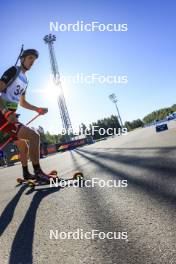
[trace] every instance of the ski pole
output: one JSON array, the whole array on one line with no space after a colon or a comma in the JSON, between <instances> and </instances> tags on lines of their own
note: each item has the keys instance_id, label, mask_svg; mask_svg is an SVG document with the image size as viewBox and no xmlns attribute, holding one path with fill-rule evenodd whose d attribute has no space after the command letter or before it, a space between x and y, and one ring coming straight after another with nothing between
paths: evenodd
<instances>
[{"instance_id":1,"label":"ski pole","mask_svg":"<svg viewBox=\"0 0 176 264\"><path fill-rule=\"evenodd\" d=\"M11 136L1 147L0 145L0 150L2 150L12 139L13 141L14 136ZM28 125L36 119L40 114L37 114L36 116L29 121L26 125L27 126ZM3 125L0 129L3 129L5 126ZM7 121L6 125L9 123Z\"/></svg>"},{"instance_id":2,"label":"ski pole","mask_svg":"<svg viewBox=\"0 0 176 264\"><path fill-rule=\"evenodd\" d=\"M26 122L26 126L27 126L37 118L39 118L37 117L41 115L42 114L37 114L36 116L27 123Z\"/></svg>"},{"instance_id":3,"label":"ski pole","mask_svg":"<svg viewBox=\"0 0 176 264\"><path fill-rule=\"evenodd\" d=\"M20 53L15 64L16 67L21 56L24 49L23 50L24 45L22 44L21 48Z\"/></svg>"},{"instance_id":4,"label":"ski pole","mask_svg":"<svg viewBox=\"0 0 176 264\"><path fill-rule=\"evenodd\" d=\"M0 151L2 151L3 148L12 140L13 140L13 137L11 137L0 147Z\"/></svg>"},{"instance_id":5,"label":"ski pole","mask_svg":"<svg viewBox=\"0 0 176 264\"><path fill-rule=\"evenodd\" d=\"M6 122L5 124L0 127L0 131L1 131L10 123Z\"/></svg>"}]
</instances>

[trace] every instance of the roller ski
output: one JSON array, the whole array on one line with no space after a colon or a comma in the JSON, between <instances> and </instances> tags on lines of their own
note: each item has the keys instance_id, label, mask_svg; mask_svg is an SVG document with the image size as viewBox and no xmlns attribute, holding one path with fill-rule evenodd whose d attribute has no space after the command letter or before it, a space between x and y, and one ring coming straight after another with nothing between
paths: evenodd
<instances>
[{"instance_id":1,"label":"roller ski","mask_svg":"<svg viewBox=\"0 0 176 264\"><path fill-rule=\"evenodd\" d=\"M64 179L57 176L57 171L53 170L49 175L44 174L38 175L37 180L33 181L32 180L28 181L28 186L32 188L34 188L37 186L46 185L50 185L50 187L63 187L68 186L69 184L73 185L74 182L78 182L77 183L79 187L83 187L84 181L84 177L82 172L78 171L74 173L73 177L72 177L68 179ZM64 186L63 186L63 182L65 183ZM51 185L54 184L54 186Z\"/></svg>"},{"instance_id":2,"label":"roller ski","mask_svg":"<svg viewBox=\"0 0 176 264\"><path fill-rule=\"evenodd\" d=\"M27 177L21 178L17 178L16 180L19 185L26 185L30 187L34 187L38 185L46 184L50 184L50 179L56 180L58 178L57 176L57 172L56 170L52 170L49 174L46 174L42 172L38 173L39 174L31 175L31 174Z\"/></svg>"}]
</instances>

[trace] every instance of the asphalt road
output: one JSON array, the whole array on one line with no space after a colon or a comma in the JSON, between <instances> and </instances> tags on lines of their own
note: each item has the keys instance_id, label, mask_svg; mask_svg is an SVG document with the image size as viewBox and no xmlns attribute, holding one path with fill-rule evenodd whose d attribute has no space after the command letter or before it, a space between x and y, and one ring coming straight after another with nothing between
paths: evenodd
<instances>
[{"instance_id":1,"label":"asphalt road","mask_svg":"<svg viewBox=\"0 0 176 264\"><path fill-rule=\"evenodd\" d=\"M45 186L36 188L32 193L27 187L16 187L15 179L21 175L20 164L12 167L0 169L0 264L23 264L46 264L50 263L69 264L134 264L176 264L176 223L175 219L176 211L176 122L170 122L168 131L155 133L154 127L136 130L126 136L113 138L68 152L51 156L40 161L46 173L53 169L57 169L60 175L65 178L70 177L77 168L83 172L86 180L97 178L104 181L113 180L119 183L127 179L128 187L101 187L97 184L93 187L86 187L80 188L71 186L63 188ZM101 239L97 237L93 239L61 239L55 235L61 232L66 236L77 230L83 234L97 230L96 232L116 232L118 239ZM51 229L53 232L51 238Z\"/></svg>"}]
</instances>

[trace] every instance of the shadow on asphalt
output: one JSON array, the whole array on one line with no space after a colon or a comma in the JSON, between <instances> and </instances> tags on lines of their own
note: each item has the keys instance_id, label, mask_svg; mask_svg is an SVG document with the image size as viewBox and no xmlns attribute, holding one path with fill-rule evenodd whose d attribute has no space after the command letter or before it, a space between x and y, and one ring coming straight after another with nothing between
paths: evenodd
<instances>
[{"instance_id":1,"label":"shadow on asphalt","mask_svg":"<svg viewBox=\"0 0 176 264\"><path fill-rule=\"evenodd\" d=\"M91 223L91 227L97 230L102 231L106 233L111 230L115 231L120 230L124 232L128 232L127 231L126 223L122 221L120 217L115 218L115 222L109 213L109 206L107 206L107 201L103 197L100 190L97 187L96 191L91 188L87 188L85 191L80 193L81 197L80 196L80 201L87 212L92 211L90 216L88 212L86 216L88 218L86 219L88 223ZM131 263L132 258L134 262L138 260L139 250L138 245L134 246L128 245L128 239L123 241L121 240L111 240L105 239L98 242L99 243L93 242L91 243L96 243L96 247L101 253L102 258L101 260L101 264L105 264L109 263L109 259L111 259L111 263L117 263L119 258L122 262L120 263ZM75 149L74 152L70 152L73 163L74 169L82 167L79 163L79 159L76 158L77 154ZM145 253L143 256L148 264L151 259L151 255L145 247ZM95 256L94 263L98 262L97 261ZM108 250L109 254L106 254ZM94 257L92 254L92 259ZM106 248L106 250L103 249Z\"/></svg>"},{"instance_id":2,"label":"shadow on asphalt","mask_svg":"<svg viewBox=\"0 0 176 264\"><path fill-rule=\"evenodd\" d=\"M143 148L132 149L134 148L124 149L116 148L112 149L108 149L108 151L111 150L115 150L116 153L112 152L107 154L104 153L106 152L94 151L93 152L86 150L80 150L80 152L82 152L86 153L90 155L94 155L101 158L112 160L125 164L140 167L145 169L146 168L153 171L158 172L162 175L169 174L167 177L172 177L176 178L176 161L171 163L166 164L166 157L162 157L154 156L148 157L142 156L142 152L144 152L148 150L155 150L157 155L160 154L171 154L174 150L176 156L176 146L175 148L171 147L171 148ZM123 150L127 151L132 150L140 151L136 154L135 152L134 156L132 155L133 153L131 155L127 155L125 151L124 156L123 154ZM105 148L101 150L106 150L106 148Z\"/></svg>"},{"instance_id":3,"label":"shadow on asphalt","mask_svg":"<svg viewBox=\"0 0 176 264\"><path fill-rule=\"evenodd\" d=\"M81 156L88 160L92 163L102 168L106 172L110 173L112 177L117 177L123 179L127 179L129 184L136 187L141 189L157 199L162 200L169 202L172 206L176 207L176 192L173 192L167 189L167 185L165 189L161 188L162 184L162 176L164 180L172 178L176 178L176 161L174 164L166 165L164 162L164 158L156 157L150 156L152 157L144 157L138 156L140 157L129 155L121 155L118 153L108 153L108 154L100 152L93 152L85 149L79 150L78 149L74 151ZM143 178L132 177L129 173L116 169L118 168L113 168L104 163L103 160L108 160L135 167L149 170L156 172L156 177L152 183ZM166 149L162 148L159 151L164 153L170 149L168 148ZM120 151L123 149L117 149ZM165 175L167 172L168 176ZM159 150L158 148L155 149ZM162 161L163 158L163 163Z\"/></svg>"},{"instance_id":4,"label":"shadow on asphalt","mask_svg":"<svg viewBox=\"0 0 176 264\"><path fill-rule=\"evenodd\" d=\"M145 151L150 150L156 150L164 152L169 152L175 150L176 150L176 146L172 146L174 147L134 147L136 148L132 147L126 148L125 147L119 148L94 148L92 149L103 150L121 151L132 150L136 151L139 150Z\"/></svg>"},{"instance_id":5,"label":"shadow on asphalt","mask_svg":"<svg viewBox=\"0 0 176 264\"><path fill-rule=\"evenodd\" d=\"M82 166L80 165L79 164L73 153L75 153L73 151L75 150L71 150L72 151L69 151L70 156L71 154L72 163L73 161L73 166L75 171L79 170Z\"/></svg>"},{"instance_id":6,"label":"shadow on asphalt","mask_svg":"<svg viewBox=\"0 0 176 264\"><path fill-rule=\"evenodd\" d=\"M33 258L32 251L35 226L36 216L38 208L43 198L60 190L60 188L58 187L54 187L50 188L44 188L36 190L37 192L34 196L30 205L23 220L16 233L13 241L10 253L9 264L29 264L33 263Z\"/></svg>"},{"instance_id":7,"label":"shadow on asphalt","mask_svg":"<svg viewBox=\"0 0 176 264\"><path fill-rule=\"evenodd\" d=\"M167 178L176 176L176 165L173 164L172 170L168 167L162 164L162 160L158 161L158 158L154 157L138 157L130 155L121 155L118 153L110 153L92 152L84 149L74 150L74 151L92 163L100 167L106 171L111 174L112 177L118 177L122 179L127 179L129 183L133 185L138 188L142 189L148 193L156 198L163 198L175 206L176 197L176 193L169 193L166 189L166 191L160 189L156 184L157 180L161 180L161 178L156 180L155 184L152 184L142 179L131 177L129 173L123 172L113 168L105 164L103 160L109 160L120 163L132 166L139 167L146 169L151 169L164 176L164 173L167 171L169 175ZM34 236L35 224L37 211L42 199L51 194L56 192L60 190L57 186L52 188L48 188L36 189L35 192L36 192L34 196L23 220L16 233L12 244L10 257L9 264L24 264L33 263L32 249ZM5 208L0 218L0 235L2 235L5 230L10 223L13 217L15 209L23 193L27 186L22 186L18 192ZM151 149L160 151L162 153L168 152L176 148L151 148ZM76 168L80 167L74 156L71 151L72 158ZM116 151L122 151L123 149L116 149ZM139 150L146 150L140 148ZM132 150L130 149L124 149L126 150Z\"/></svg>"},{"instance_id":8,"label":"shadow on asphalt","mask_svg":"<svg viewBox=\"0 0 176 264\"><path fill-rule=\"evenodd\" d=\"M8 204L2 213L0 217L0 236L1 236L10 223L12 221L15 209L22 195L26 188L26 186L22 186L17 193Z\"/></svg>"}]
</instances>

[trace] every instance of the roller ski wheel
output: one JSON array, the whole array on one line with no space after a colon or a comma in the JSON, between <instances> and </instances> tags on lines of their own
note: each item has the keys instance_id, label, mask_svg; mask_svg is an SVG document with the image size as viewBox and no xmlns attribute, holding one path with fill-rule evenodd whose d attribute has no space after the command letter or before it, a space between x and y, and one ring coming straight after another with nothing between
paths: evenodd
<instances>
[{"instance_id":1,"label":"roller ski wheel","mask_svg":"<svg viewBox=\"0 0 176 264\"><path fill-rule=\"evenodd\" d=\"M16 180L18 184L19 183L21 185L27 181L21 178L17 178Z\"/></svg>"},{"instance_id":2,"label":"roller ski wheel","mask_svg":"<svg viewBox=\"0 0 176 264\"><path fill-rule=\"evenodd\" d=\"M84 181L84 176L82 172L78 171L76 172L75 172L73 176L73 180L76 180L78 182L78 186L80 187L84 187L85 182Z\"/></svg>"},{"instance_id":3,"label":"roller ski wheel","mask_svg":"<svg viewBox=\"0 0 176 264\"><path fill-rule=\"evenodd\" d=\"M49 178L55 179L58 178L58 172L56 170L52 170L49 174L47 174Z\"/></svg>"},{"instance_id":4,"label":"roller ski wheel","mask_svg":"<svg viewBox=\"0 0 176 264\"><path fill-rule=\"evenodd\" d=\"M84 178L83 173L79 171L75 172L73 176L73 180L83 180Z\"/></svg>"},{"instance_id":5,"label":"roller ski wheel","mask_svg":"<svg viewBox=\"0 0 176 264\"><path fill-rule=\"evenodd\" d=\"M28 180L27 183L28 186L32 188L33 188L37 185L37 181L35 180Z\"/></svg>"},{"instance_id":6,"label":"roller ski wheel","mask_svg":"<svg viewBox=\"0 0 176 264\"><path fill-rule=\"evenodd\" d=\"M57 170L53 170L48 174L53 176L55 175L56 177L58 173Z\"/></svg>"}]
</instances>

